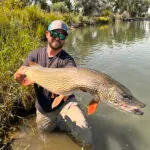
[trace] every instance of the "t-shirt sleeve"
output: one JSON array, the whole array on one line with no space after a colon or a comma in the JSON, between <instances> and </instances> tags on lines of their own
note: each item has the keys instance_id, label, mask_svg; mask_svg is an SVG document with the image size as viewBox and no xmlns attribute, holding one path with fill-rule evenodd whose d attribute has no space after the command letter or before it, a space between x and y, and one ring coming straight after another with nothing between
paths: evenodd
<instances>
[{"instance_id":1,"label":"t-shirt sleeve","mask_svg":"<svg viewBox=\"0 0 150 150\"><path fill-rule=\"evenodd\" d=\"M77 67L77 66L73 58L68 58L70 59L67 59L65 64L64 67L64 68L73 67Z\"/></svg>"},{"instance_id":2,"label":"t-shirt sleeve","mask_svg":"<svg viewBox=\"0 0 150 150\"><path fill-rule=\"evenodd\" d=\"M30 52L25 60L22 65L23 66L29 66L29 62L32 61L36 62L37 55L36 51L31 51L33 52Z\"/></svg>"}]
</instances>

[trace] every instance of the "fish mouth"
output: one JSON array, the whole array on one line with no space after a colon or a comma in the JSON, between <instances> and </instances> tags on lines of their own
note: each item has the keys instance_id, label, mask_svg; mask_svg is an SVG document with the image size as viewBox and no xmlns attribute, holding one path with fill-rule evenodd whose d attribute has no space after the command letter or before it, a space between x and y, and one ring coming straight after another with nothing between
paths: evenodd
<instances>
[{"instance_id":1,"label":"fish mouth","mask_svg":"<svg viewBox=\"0 0 150 150\"><path fill-rule=\"evenodd\" d=\"M145 113L140 109L146 106L145 105L144 103L143 106L137 106L132 104L131 106L131 104L121 103L116 104L115 102L115 104L113 103L109 102L109 106L110 105L116 108L117 109L118 109L125 112L131 113L137 115L142 115Z\"/></svg>"},{"instance_id":2,"label":"fish mouth","mask_svg":"<svg viewBox=\"0 0 150 150\"><path fill-rule=\"evenodd\" d=\"M132 112L131 113L138 115L144 115L144 112L139 109L134 109L130 111Z\"/></svg>"},{"instance_id":3,"label":"fish mouth","mask_svg":"<svg viewBox=\"0 0 150 150\"><path fill-rule=\"evenodd\" d=\"M121 110L134 114L138 115L142 115L145 113L140 109L146 106L145 105L143 106L133 106L128 104L122 103L117 106L119 106Z\"/></svg>"}]
</instances>

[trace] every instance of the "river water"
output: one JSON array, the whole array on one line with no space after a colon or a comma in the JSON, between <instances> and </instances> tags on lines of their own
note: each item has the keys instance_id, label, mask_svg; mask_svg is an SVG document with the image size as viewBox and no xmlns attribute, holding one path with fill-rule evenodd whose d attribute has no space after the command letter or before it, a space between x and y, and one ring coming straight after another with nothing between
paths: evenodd
<instances>
[{"instance_id":1,"label":"river water","mask_svg":"<svg viewBox=\"0 0 150 150\"><path fill-rule=\"evenodd\" d=\"M77 63L81 67L86 67L94 69L105 72L115 79L123 84L131 90L135 97L146 104L146 106L143 110L145 114L142 116L137 116L122 112L104 104L100 104L96 113L88 117L90 123L92 127L94 139L94 142L96 146L96 150L149 150L150 148L150 78L150 22L144 22L128 22L124 23L118 22L112 25L99 26L93 27L86 27L70 31L65 47L68 52L74 57ZM65 134L59 133L54 133L50 135L50 139L49 146L44 147L38 140L38 134L36 134L35 121L35 117L30 118L32 119L27 119L23 126L20 127L22 131L15 133L17 138L14 142L14 149L22 150L22 149L51 150L77 150L81 149ZM88 104L91 98L88 94L78 92L76 96L83 106Z\"/></svg>"}]
</instances>

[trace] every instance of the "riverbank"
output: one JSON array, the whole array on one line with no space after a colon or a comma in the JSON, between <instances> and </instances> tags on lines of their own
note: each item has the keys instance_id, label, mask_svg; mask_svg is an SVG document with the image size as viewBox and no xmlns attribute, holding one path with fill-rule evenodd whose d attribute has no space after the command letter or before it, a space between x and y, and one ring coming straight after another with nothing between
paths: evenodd
<instances>
[{"instance_id":1,"label":"riverbank","mask_svg":"<svg viewBox=\"0 0 150 150\"><path fill-rule=\"evenodd\" d=\"M122 21L150 21L150 17L136 17L134 18L123 18Z\"/></svg>"}]
</instances>

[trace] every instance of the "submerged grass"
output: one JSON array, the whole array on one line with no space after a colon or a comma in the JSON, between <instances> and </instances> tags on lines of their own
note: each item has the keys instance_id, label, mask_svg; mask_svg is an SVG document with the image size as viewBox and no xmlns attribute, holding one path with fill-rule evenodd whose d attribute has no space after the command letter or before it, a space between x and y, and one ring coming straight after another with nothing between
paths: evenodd
<instances>
[{"instance_id":1,"label":"submerged grass","mask_svg":"<svg viewBox=\"0 0 150 150\"><path fill-rule=\"evenodd\" d=\"M41 45L43 39L45 39L45 31L48 24L52 21L56 19L61 19L69 25L80 23L84 23L98 21L98 22L107 23L109 22L109 18L98 18L88 17L77 15L70 13L66 14L54 13L48 13L42 10L37 6L33 6L23 7L21 2L18 0L13 3L12 4L13 0L8 0L0 2L0 122L1 120L0 127L0 137L4 136L6 128L11 124L10 119L14 118L14 116L19 114L14 114L16 111L16 107L22 107L29 109L33 106L34 100L33 87L25 87L21 86L15 81L13 76L15 72L23 62L27 55L31 50L35 49ZM11 3L8 2L11 1Z\"/></svg>"}]
</instances>

